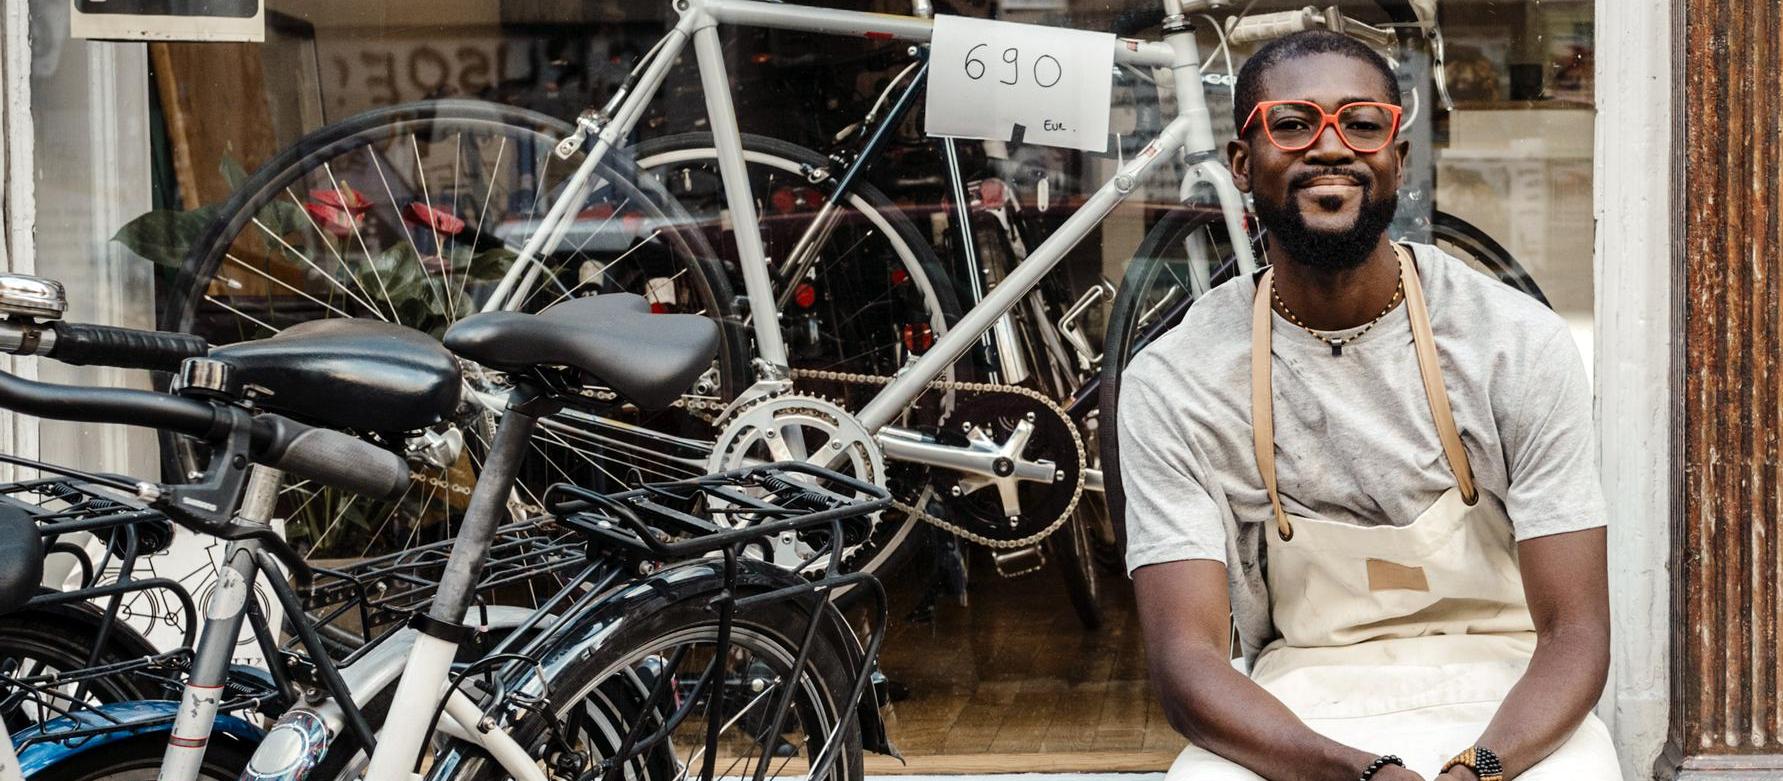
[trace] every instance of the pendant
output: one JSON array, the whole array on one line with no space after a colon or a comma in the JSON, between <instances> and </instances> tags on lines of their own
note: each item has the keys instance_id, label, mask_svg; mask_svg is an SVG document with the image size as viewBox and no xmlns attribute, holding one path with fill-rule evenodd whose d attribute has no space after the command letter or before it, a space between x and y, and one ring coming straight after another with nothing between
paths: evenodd
<instances>
[{"instance_id":1,"label":"pendant","mask_svg":"<svg viewBox=\"0 0 1783 781\"><path fill-rule=\"evenodd\" d=\"M1329 342L1334 358L1342 355L1343 340L1333 340Z\"/></svg>"}]
</instances>

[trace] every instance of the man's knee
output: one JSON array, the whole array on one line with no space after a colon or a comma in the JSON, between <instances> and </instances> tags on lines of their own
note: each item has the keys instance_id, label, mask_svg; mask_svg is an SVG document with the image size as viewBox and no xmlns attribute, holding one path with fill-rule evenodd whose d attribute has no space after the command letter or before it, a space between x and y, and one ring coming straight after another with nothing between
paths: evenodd
<instances>
[{"instance_id":1,"label":"man's knee","mask_svg":"<svg viewBox=\"0 0 1783 781\"><path fill-rule=\"evenodd\" d=\"M1166 781L1264 781L1260 776L1236 764L1198 747L1190 745L1181 752L1167 773Z\"/></svg>"}]
</instances>

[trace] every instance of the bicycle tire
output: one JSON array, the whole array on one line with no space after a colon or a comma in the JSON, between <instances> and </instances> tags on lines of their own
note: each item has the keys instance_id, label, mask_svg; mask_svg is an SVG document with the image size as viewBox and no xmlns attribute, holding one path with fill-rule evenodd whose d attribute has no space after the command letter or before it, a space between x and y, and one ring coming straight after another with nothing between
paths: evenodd
<instances>
[{"instance_id":1,"label":"bicycle tire","mask_svg":"<svg viewBox=\"0 0 1783 781\"><path fill-rule=\"evenodd\" d=\"M1194 231L1209 229L1219 235L1224 233L1224 224L1218 210L1178 208L1168 212L1148 231L1127 268L1111 309L1104 341L1098 404L1098 429L1104 484L1104 497L1113 545L1112 558L1122 562L1125 552L1124 495L1121 484L1118 439L1119 377L1148 335L1154 337L1174 323L1142 323L1146 300L1144 294L1168 270L1169 248L1182 245ZM1180 308L1173 306L1177 318L1186 308L1186 301Z\"/></svg>"},{"instance_id":2,"label":"bicycle tire","mask_svg":"<svg viewBox=\"0 0 1783 781\"><path fill-rule=\"evenodd\" d=\"M1046 539L1045 543L1051 551L1065 583L1067 596L1083 628L1088 632L1098 629L1104 624L1104 615L1100 601L1100 588L1097 578L1097 561L1084 511L1080 510L1064 526Z\"/></svg>"},{"instance_id":3,"label":"bicycle tire","mask_svg":"<svg viewBox=\"0 0 1783 781\"><path fill-rule=\"evenodd\" d=\"M922 311L905 313L903 317L925 318L936 339L961 315L952 281L928 243L899 207L874 185L857 180L846 203L854 216L842 219L844 225L858 219L885 236L883 247L863 253L851 238L831 235L829 246L849 245L842 255L826 259L824 270L842 265L873 265L877 253L891 256L922 298ZM653 177L703 224L721 225L716 219L703 219L702 207L724 209L717 192L683 192L699 187L716 185L716 151L711 133L685 133L645 141L630 150L639 170ZM774 138L742 134L742 147L752 186L765 212L775 208L776 173L795 186L817 188L826 198L835 191L835 176L811 183L809 173L834 164L818 152ZM903 513L889 531L874 530L843 566L849 570L863 570L883 579L906 565L918 546L913 531L922 520ZM829 354L802 354L789 348L792 367L883 374L893 373L898 359L856 366ZM858 409L880 386L852 387L806 380L794 384L798 390L832 398L846 409ZM868 287L863 296L849 298L850 307L834 312L834 320L858 316L862 297L875 306L897 288L889 284L884 294L872 289L873 276L857 273L845 277L848 287ZM778 234L795 235L803 224L793 221L791 225L762 231L769 257L776 257L774 241ZM855 339L868 341L841 352L896 351L895 334L880 345L856 334ZM909 505L923 506L927 490L911 490L903 497ZM839 291L814 292L819 306L811 310L813 319L824 311L820 305ZM707 169L697 182L683 167L690 164ZM926 470L913 470L905 480L926 482ZM853 588L838 589L845 603L853 600ZM713 245L722 245L722 235L706 239ZM937 412L946 413L946 399L939 400ZM827 274L807 278L821 283ZM941 379L950 379L954 370L950 367ZM841 330L824 327L825 334Z\"/></svg>"},{"instance_id":4,"label":"bicycle tire","mask_svg":"<svg viewBox=\"0 0 1783 781\"><path fill-rule=\"evenodd\" d=\"M552 718L567 719L566 709L580 708L600 734L591 736L615 745L630 724L614 721L611 715L629 705L636 713L650 687L628 664L633 657L662 659L659 643L697 642L716 633L717 614L703 599L684 599L653 609L628 614L622 624L549 681ZM854 703L844 702L851 677L846 654L819 632L810 651L804 676L806 700L792 703L793 710L805 706L825 729L840 725L839 739L846 741L831 777L837 781L855 781L862 778L862 749L860 725ZM796 657L798 640L790 635L805 626L809 616L789 602L776 602L736 615L731 640L750 653L773 652L783 664ZM479 750L459 746L437 762L430 778L450 777L478 781L492 781L506 777L502 769ZM668 781L679 776L676 757L661 746L627 765L626 778ZM544 720L535 714L522 717L508 727L514 738L538 759L538 747L550 736ZM696 711L682 725L696 725L703 736L705 714ZM732 662L731 678L740 678L740 669ZM655 717L660 725L660 712L653 711L640 717ZM698 665L686 663L682 670L698 669ZM747 709L733 718L741 721ZM815 725L804 726L808 736ZM752 696L762 694L749 686ZM672 752L672 741L664 744Z\"/></svg>"},{"instance_id":5,"label":"bicycle tire","mask_svg":"<svg viewBox=\"0 0 1783 781\"><path fill-rule=\"evenodd\" d=\"M1508 250L1484 231L1451 213L1438 211L1434 213L1431 227L1432 243L1471 265L1552 308L1551 303L1528 270L1518 263Z\"/></svg>"},{"instance_id":6,"label":"bicycle tire","mask_svg":"<svg viewBox=\"0 0 1783 781\"><path fill-rule=\"evenodd\" d=\"M94 645L97 615L89 621L61 614L68 606L46 609L28 609L0 616L0 670L9 676L28 677L56 672L68 673L92 667L87 662ZM166 693L162 683L142 675L113 675L94 679L84 700L104 704L163 697ZM143 657L145 649L153 649L133 628L120 621L113 627L107 650L97 655L96 664L101 666ZM35 714L32 705L22 702L4 714L4 724L9 734L17 734L26 727L35 724L37 715L53 716L55 714Z\"/></svg>"},{"instance_id":7,"label":"bicycle tire","mask_svg":"<svg viewBox=\"0 0 1783 781\"><path fill-rule=\"evenodd\" d=\"M379 108L313 131L263 165L238 188L190 251L177 277L160 327L227 343L314 318L374 315L434 332L479 306L552 200L562 197L565 175L553 178L554 164L566 172L582 158L561 161L551 152L556 141L571 132L570 126L542 114L494 103L446 99ZM736 396L750 372L747 351L727 281L685 213L617 150L604 158L567 230L576 232L556 255L541 259L550 269L522 306L529 309L551 304L546 293L622 289L650 295L654 306L707 313L725 327L709 393L724 402ZM549 418L535 437L515 495L522 506L533 507L542 485L563 480L631 487L648 467L656 480L702 474L643 447L627 451L597 438L577 438L599 426L598 418L567 411ZM440 524L449 536L474 478L476 447L486 450L496 410L457 423L470 447L450 465L426 473L413 497L393 503L357 505L361 517L351 519L374 537L398 521L390 545L413 543L422 528ZM325 512L302 526L312 546L323 543L357 499L324 491L285 499L286 505L320 497ZM695 441L704 435L703 423L681 411L637 417L637 423L669 418ZM198 458L183 441L165 437L173 465L183 471ZM471 390L502 391L497 372L466 371Z\"/></svg>"}]
</instances>

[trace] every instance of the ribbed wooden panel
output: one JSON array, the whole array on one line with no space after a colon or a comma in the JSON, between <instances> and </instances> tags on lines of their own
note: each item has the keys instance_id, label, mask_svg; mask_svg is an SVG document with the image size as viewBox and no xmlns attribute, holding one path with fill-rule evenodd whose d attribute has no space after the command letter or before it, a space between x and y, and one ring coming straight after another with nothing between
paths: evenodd
<instances>
[{"instance_id":1,"label":"ribbed wooden panel","mask_svg":"<svg viewBox=\"0 0 1783 781\"><path fill-rule=\"evenodd\" d=\"M1777 537L1783 513L1779 436L1783 429L1783 308L1779 307L1783 234L1779 222L1783 141L1783 10L1775 0L1680 0L1677 120L1680 170L1676 200L1681 209L1682 387L1675 535L1673 753L1697 757L1682 764L1713 775L1783 766L1755 755L1783 753L1783 668L1778 654L1783 552Z\"/></svg>"}]
</instances>

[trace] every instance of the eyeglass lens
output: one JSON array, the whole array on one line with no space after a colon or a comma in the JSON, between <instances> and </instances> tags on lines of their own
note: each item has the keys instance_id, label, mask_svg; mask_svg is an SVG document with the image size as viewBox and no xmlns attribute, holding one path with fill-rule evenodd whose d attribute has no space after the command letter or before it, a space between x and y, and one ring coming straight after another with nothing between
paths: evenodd
<instances>
[{"instance_id":1,"label":"eyeglass lens","mask_svg":"<svg viewBox=\"0 0 1783 781\"><path fill-rule=\"evenodd\" d=\"M1390 112L1380 106L1364 104L1351 104L1340 108L1337 117L1337 127L1342 137L1354 150L1365 152L1377 150L1389 142L1395 129ZM1291 149L1310 147L1321 127L1322 112L1315 104L1283 103L1270 107L1266 119L1266 127L1271 139L1279 146Z\"/></svg>"}]
</instances>

